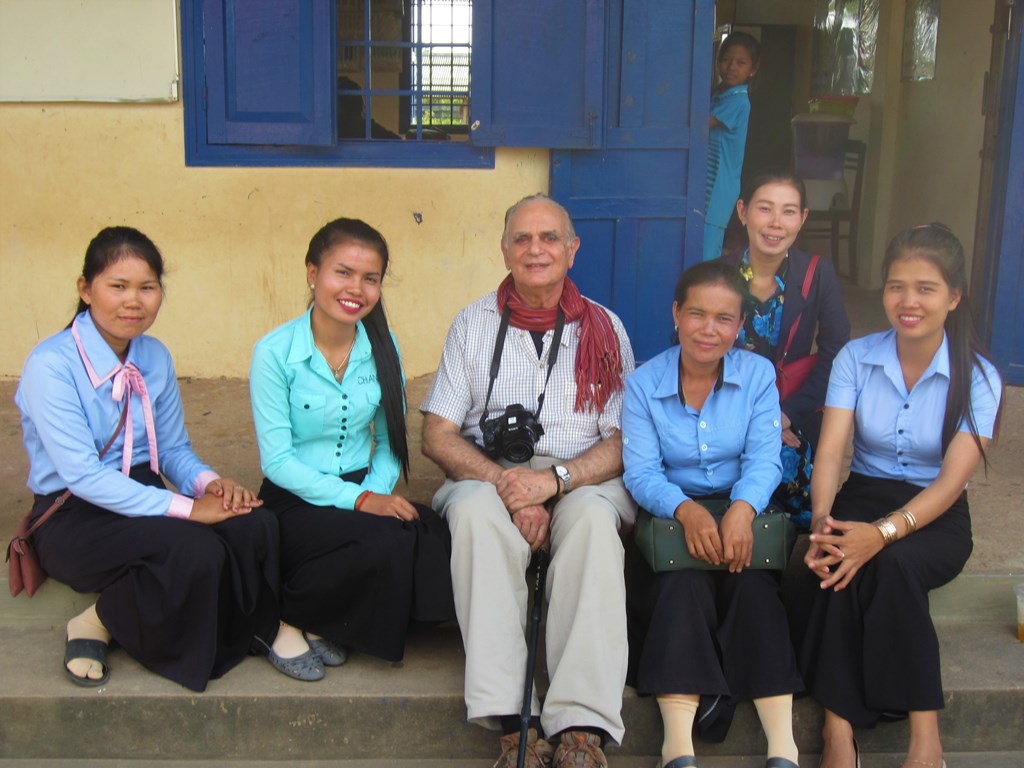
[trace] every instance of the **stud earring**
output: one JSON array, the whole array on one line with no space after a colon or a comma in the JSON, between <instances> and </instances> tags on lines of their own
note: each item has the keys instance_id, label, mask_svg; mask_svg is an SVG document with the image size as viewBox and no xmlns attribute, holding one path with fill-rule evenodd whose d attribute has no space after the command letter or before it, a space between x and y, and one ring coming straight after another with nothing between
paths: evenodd
<instances>
[{"instance_id":1,"label":"stud earring","mask_svg":"<svg viewBox=\"0 0 1024 768\"><path fill-rule=\"evenodd\" d=\"M310 289L313 290L315 289L315 285L312 283L310 283L309 286Z\"/></svg>"},{"instance_id":2,"label":"stud earring","mask_svg":"<svg viewBox=\"0 0 1024 768\"><path fill-rule=\"evenodd\" d=\"M678 325L674 325L674 332L678 334Z\"/></svg>"}]
</instances>

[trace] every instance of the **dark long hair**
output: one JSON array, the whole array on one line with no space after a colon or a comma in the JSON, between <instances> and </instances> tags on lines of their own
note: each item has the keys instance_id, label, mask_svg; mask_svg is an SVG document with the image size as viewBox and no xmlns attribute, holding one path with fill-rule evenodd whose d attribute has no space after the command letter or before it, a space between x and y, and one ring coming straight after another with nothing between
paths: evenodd
<instances>
[{"instance_id":1,"label":"dark long hair","mask_svg":"<svg viewBox=\"0 0 1024 768\"><path fill-rule=\"evenodd\" d=\"M805 183L801 177L788 169L780 168L767 168L756 172L743 186L740 198L743 202L745 207L749 207L754 195L758 189L768 184L786 184L797 190L799 194L801 211L807 208L807 196Z\"/></svg>"},{"instance_id":2,"label":"dark long hair","mask_svg":"<svg viewBox=\"0 0 1024 768\"><path fill-rule=\"evenodd\" d=\"M94 278L103 272L111 265L129 256L135 256L145 261L155 274L162 288L163 284L164 264L163 259L157 247L148 237L138 230L127 226L113 226L102 229L90 242L86 251L81 275L87 284L91 284ZM88 309L88 305L80 298L71 322L66 327L70 328L75 316Z\"/></svg>"},{"instance_id":3,"label":"dark long hair","mask_svg":"<svg viewBox=\"0 0 1024 768\"><path fill-rule=\"evenodd\" d=\"M391 336L382 297L362 321L370 341L387 424L391 449L400 462L404 478L408 479L409 455L405 409L405 397L399 355ZM312 237L304 262L319 268L323 255L332 248L354 241L375 250L382 259L381 280L385 277L389 262L389 251L386 241L379 231L359 219L339 218L325 225Z\"/></svg>"},{"instance_id":4,"label":"dark long hair","mask_svg":"<svg viewBox=\"0 0 1024 768\"><path fill-rule=\"evenodd\" d=\"M892 264L898 260L923 259L938 268L951 292L960 292L958 306L949 312L944 323L948 341L950 379L942 430L942 451L944 455L961 424L965 420L987 469L987 459L978 431L971 398L971 388L975 367L984 374L983 359L987 360L988 354L977 335L968 299L965 272L965 258L962 244L946 225L936 222L904 230L893 237L887 247L882 267L883 284L887 279ZM996 417L995 428L997 433L1002 401L1000 397L1000 407Z\"/></svg>"}]
</instances>

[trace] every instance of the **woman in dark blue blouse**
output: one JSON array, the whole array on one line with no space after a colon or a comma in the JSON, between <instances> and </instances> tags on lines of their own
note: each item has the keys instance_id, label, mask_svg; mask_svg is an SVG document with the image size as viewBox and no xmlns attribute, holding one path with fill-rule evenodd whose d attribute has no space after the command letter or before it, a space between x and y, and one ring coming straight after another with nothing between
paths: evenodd
<instances>
[{"instance_id":1,"label":"woman in dark blue blouse","mask_svg":"<svg viewBox=\"0 0 1024 768\"><path fill-rule=\"evenodd\" d=\"M746 186L737 205L738 214L748 233L749 247L742 253L727 254L721 259L739 267L750 291L745 303L745 319L735 345L761 355L779 367L811 358L805 380L782 395L782 447L783 479L774 500L795 516L795 522L806 528L810 521L809 478L813 449L818 440L827 385L833 359L850 337L850 324L845 311L838 278L831 262L793 247L807 216L805 184L799 177L786 170L769 170L756 175Z\"/></svg>"}]
</instances>

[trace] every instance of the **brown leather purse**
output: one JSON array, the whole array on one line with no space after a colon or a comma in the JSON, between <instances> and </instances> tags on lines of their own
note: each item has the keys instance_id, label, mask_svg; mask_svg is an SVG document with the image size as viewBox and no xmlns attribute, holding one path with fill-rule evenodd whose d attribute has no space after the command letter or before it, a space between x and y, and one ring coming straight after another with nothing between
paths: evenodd
<instances>
[{"instance_id":1,"label":"brown leather purse","mask_svg":"<svg viewBox=\"0 0 1024 768\"><path fill-rule=\"evenodd\" d=\"M72 495L70 490L64 490L54 501L46 511L30 524L31 510L20 520L8 545L6 559L8 566L9 587L11 596L15 597L24 590L31 598L48 577L42 567L37 553L33 547L30 538L34 532L56 512ZM128 406L126 402L115 431L98 455L99 460L105 455L123 429L126 419Z\"/></svg>"}]
</instances>

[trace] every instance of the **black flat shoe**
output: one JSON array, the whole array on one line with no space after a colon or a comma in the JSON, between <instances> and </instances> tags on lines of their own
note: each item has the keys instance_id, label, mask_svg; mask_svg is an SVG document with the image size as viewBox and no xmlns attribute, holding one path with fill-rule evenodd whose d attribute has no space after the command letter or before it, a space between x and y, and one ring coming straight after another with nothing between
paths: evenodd
<instances>
[{"instance_id":1,"label":"black flat shoe","mask_svg":"<svg viewBox=\"0 0 1024 768\"><path fill-rule=\"evenodd\" d=\"M66 677L76 685L83 687L98 687L107 683L110 676L110 670L107 659L108 644L102 641L93 639L66 639L63 670ZM69 662L76 659L86 659L97 662L102 665L103 675L97 679L75 675L67 666Z\"/></svg>"},{"instance_id":2,"label":"black flat shoe","mask_svg":"<svg viewBox=\"0 0 1024 768\"><path fill-rule=\"evenodd\" d=\"M855 764L856 768L862 768L858 745L856 739L853 739L853 744L855 755ZM821 768L821 760L819 760L818 768Z\"/></svg>"}]
</instances>

